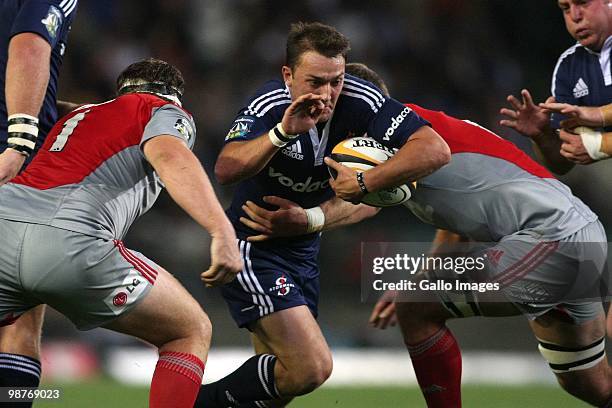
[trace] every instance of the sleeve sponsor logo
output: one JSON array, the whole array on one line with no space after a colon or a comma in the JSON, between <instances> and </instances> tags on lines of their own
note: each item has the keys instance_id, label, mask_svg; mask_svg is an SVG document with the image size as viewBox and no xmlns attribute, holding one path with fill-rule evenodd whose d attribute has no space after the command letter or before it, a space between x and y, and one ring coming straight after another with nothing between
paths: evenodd
<instances>
[{"instance_id":1,"label":"sleeve sponsor logo","mask_svg":"<svg viewBox=\"0 0 612 408\"><path fill-rule=\"evenodd\" d=\"M231 139L243 137L249 133L251 129L254 122L253 118L247 117L239 117L234 123L225 138L226 141Z\"/></svg>"},{"instance_id":2,"label":"sleeve sponsor logo","mask_svg":"<svg viewBox=\"0 0 612 408\"><path fill-rule=\"evenodd\" d=\"M40 21L46 28L51 38L55 39L57 36L59 28L62 22L62 15L59 9L55 6L51 5L45 18Z\"/></svg>"},{"instance_id":3,"label":"sleeve sponsor logo","mask_svg":"<svg viewBox=\"0 0 612 408\"><path fill-rule=\"evenodd\" d=\"M407 107L405 107L397 116L392 118L390 127L386 130L383 140L388 141L395 131L400 125L408 115L411 111L411 109Z\"/></svg>"},{"instance_id":4,"label":"sleeve sponsor logo","mask_svg":"<svg viewBox=\"0 0 612 408\"><path fill-rule=\"evenodd\" d=\"M190 140L194 132L192 127L190 123L186 120L182 118L179 118L174 125L174 128L180 132L184 137L188 142Z\"/></svg>"}]
</instances>

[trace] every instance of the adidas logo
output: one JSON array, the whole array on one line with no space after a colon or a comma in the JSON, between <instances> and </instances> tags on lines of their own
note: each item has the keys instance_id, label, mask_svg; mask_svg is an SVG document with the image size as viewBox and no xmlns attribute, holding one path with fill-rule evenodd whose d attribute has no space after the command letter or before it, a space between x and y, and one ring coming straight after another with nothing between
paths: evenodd
<instances>
[{"instance_id":1,"label":"adidas logo","mask_svg":"<svg viewBox=\"0 0 612 408\"><path fill-rule=\"evenodd\" d=\"M293 144L284 148L281 150L282 154L283 154L291 158L298 160L303 160L304 156L302 152L301 142L299 140Z\"/></svg>"},{"instance_id":2,"label":"adidas logo","mask_svg":"<svg viewBox=\"0 0 612 408\"><path fill-rule=\"evenodd\" d=\"M584 80L581 77L577 82L573 89L573 94L575 98L578 98L586 96L589 94L589 90L587 85Z\"/></svg>"}]
</instances>

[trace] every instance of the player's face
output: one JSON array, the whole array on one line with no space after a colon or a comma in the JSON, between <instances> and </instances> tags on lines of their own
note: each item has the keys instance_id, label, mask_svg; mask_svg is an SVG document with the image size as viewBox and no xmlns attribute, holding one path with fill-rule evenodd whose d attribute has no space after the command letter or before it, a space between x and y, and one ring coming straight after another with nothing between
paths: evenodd
<instances>
[{"instance_id":1,"label":"player's face","mask_svg":"<svg viewBox=\"0 0 612 408\"><path fill-rule=\"evenodd\" d=\"M325 109L319 121L324 122L330 118L341 91L343 85L345 68L345 60L343 56L330 57L326 57L314 51L306 51L300 58L299 62L293 70L289 67L283 66L283 75L285 82L291 91L291 95L294 100L300 96L306 94L311 93L325 96Z\"/></svg>"},{"instance_id":2,"label":"player's face","mask_svg":"<svg viewBox=\"0 0 612 408\"><path fill-rule=\"evenodd\" d=\"M562 10L567 30L580 44L595 51L600 51L605 41L612 33L612 0L558 0L558 5Z\"/></svg>"}]
</instances>

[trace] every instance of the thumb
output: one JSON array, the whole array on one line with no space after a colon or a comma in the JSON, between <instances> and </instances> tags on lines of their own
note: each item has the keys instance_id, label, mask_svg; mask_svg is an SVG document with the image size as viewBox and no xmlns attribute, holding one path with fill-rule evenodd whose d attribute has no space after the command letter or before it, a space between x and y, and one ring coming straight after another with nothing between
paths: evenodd
<instances>
[{"instance_id":1,"label":"thumb","mask_svg":"<svg viewBox=\"0 0 612 408\"><path fill-rule=\"evenodd\" d=\"M545 103L555 103L556 101L556 100L554 96L550 96L546 99Z\"/></svg>"}]
</instances>

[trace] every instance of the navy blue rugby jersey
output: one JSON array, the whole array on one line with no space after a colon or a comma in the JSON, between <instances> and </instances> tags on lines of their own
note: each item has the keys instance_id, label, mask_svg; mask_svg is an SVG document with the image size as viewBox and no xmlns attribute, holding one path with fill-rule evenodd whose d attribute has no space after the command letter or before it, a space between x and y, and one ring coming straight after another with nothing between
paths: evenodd
<instances>
[{"instance_id":1,"label":"navy blue rugby jersey","mask_svg":"<svg viewBox=\"0 0 612 408\"><path fill-rule=\"evenodd\" d=\"M0 89L5 90L5 75L8 56L8 47L10 39L17 34L28 32L38 34L48 42L52 48L50 66L50 78L46 94L39 115L39 136L37 142L37 148L42 144L46 135L57 120L56 100L59 72L69 33L77 8L78 0L0 0L0 72ZM0 92L0 153L7 147L7 112L4 92Z\"/></svg>"},{"instance_id":2,"label":"navy blue rugby jersey","mask_svg":"<svg viewBox=\"0 0 612 408\"><path fill-rule=\"evenodd\" d=\"M239 217L245 215L241 207L248 199L265 208L274 209L262 201L263 196L276 195L293 201L305 208L316 206L333 197L334 193L329 184L329 174L323 159L330 154L335 145L346 138L367 134L391 147L401 147L412 134L421 127L429 124L410 109L394 99L385 97L373 84L346 74L342 90L330 120L313 128L307 133L300 134L296 139L278 151L263 170L252 178L239 182L227 214L236 228L239 239L257 233L240 223ZM266 133L282 120L285 111L291 103L290 91L281 80L272 80L263 85L239 112L225 139L226 143L254 139ZM313 240L317 234L309 234L293 241Z\"/></svg>"},{"instance_id":3,"label":"navy blue rugby jersey","mask_svg":"<svg viewBox=\"0 0 612 408\"><path fill-rule=\"evenodd\" d=\"M583 46L578 43L566 50L559 58L553 74L551 92L558 102L584 106L600 106L612 103L612 76L611 65L612 35L605 42L601 52L597 53ZM559 128L559 122L563 119L563 115L553 114L551 119L553 128ZM608 127L606 131L612 131L612 127Z\"/></svg>"}]
</instances>

